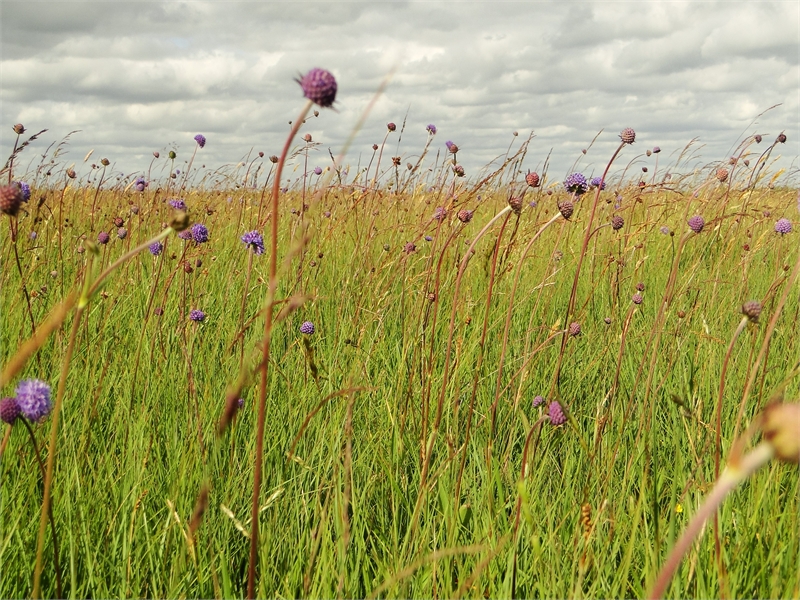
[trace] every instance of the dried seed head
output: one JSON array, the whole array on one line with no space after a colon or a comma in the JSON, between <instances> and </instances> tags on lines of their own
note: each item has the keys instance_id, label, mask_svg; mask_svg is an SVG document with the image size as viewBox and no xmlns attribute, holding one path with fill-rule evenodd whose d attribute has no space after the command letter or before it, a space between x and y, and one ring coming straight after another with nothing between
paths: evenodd
<instances>
[{"instance_id":1,"label":"dried seed head","mask_svg":"<svg viewBox=\"0 0 800 600\"><path fill-rule=\"evenodd\" d=\"M525 178L527 184L531 187L535 188L540 185L540 176L535 172L531 172L529 170Z\"/></svg>"},{"instance_id":2,"label":"dried seed head","mask_svg":"<svg viewBox=\"0 0 800 600\"><path fill-rule=\"evenodd\" d=\"M13 126L13 130L16 134L20 135L25 132L25 128L22 124L18 123Z\"/></svg>"},{"instance_id":3,"label":"dried seed head","mask_svg":"<svg viewBox=\"0 0 800 600\"><path fill-rule=\"evenodd\" d=\"M77 175L73 168L70 168L66 170L66 175L71 179L75 179Z\"/></svg>"},{"instance_id":4,"label":"dried seed head","mask_svg":"<svg viewBox=\"0 0 800 600\"><path fill-rule=\"evenodd\" d=\"M464 177L465 175L465 171L462 165L455 165L453 169L454 172L456 176L460 177Z\"/></svg>"},{"instance_id":5,"label":"dried seed head","mask_svg":"<svg viewBox=\"0 0 800 600\"><path fill-rule=\"evenodd\" d=\"M273 163L273 164L278 162L279 158L275 155L271 155L269 158L270 162Z\"/></svg>"},{"instance_id":6,"label":"dried seed head","mask_svg":"<svg viewBox=\"0 0 800 600\"><path fill-rule=\"evenodd\" d=\"M511 196L508 201L508 204L512 209L514 213L519 214L521 213L522 206L523 202L522 201L522 197L515 196Z\"/></svg>"},{"instance_id":7,"label":"dried seed head","mask_svg":"<svg viewBox=\"0 0 800 600\"><path fill-rule=\"evenodd\" d=\"M614 215L611 220L611 225L613 230L617 231L621 229L624 225L624 219L618 215Z\"/></svg>"},{"instance_id":8,"label":"dried seed head","mask_svg":"<svg viewBox=\"0 0 800 600\"><path fill-rule=\"evenodd\" d=\"M725 182L727 179L729 175L729 171L725 168L719 168L716 172L716 176L717 180L721 182Z\"/></svg>"},{"instance_id":9,"label":"dried seed head","mask_svg":"<svg viewBox=\"0 0 800 600\"><path fill-rule=\"evenodd\" d=\"M572 215L574 211L574 207L573 203L569 200L564 200L558 204L558 208L561 214L565 219L569 219Z\"/></svg>"},{"instance_id":10,"label":"dried seed head","mask_svg":"<svg viewBox=\"0 0 800 600\"><path fill-rule=\"evenodd\" d=\"M13 424L22 412L16 399L8 397L0 400L0 420L8 424Z\"/></svg>"},{"instance_id":11,"label":"dried seed head","mask_svg":"<svg viewBox=\"0 0 800 600\"><path fill-rule=\"evenodd\" d=\"M776 457L781 460L792 463L800 463L800 403L774 403L767 406L763 414L763 420L762 429L765 440L772 445Z\"/></svg>"},{"instance_id":12,"label":"dried seed head","mask_svg":"<svg viewBox=\"0 0 800 600\"><path fill-rule=\"evenodd\" d=\"M757 142L755 143L761 143L762 139L763 139L761 135L760 134L756 134L753 139Z\"/></svg>"},{"instance_id":13,"label":"dried seed head","mask_svg":"<svg viewBox=\"0 0 800 600\"><path fill-rule=\"evenodd\" d=\"M176 157L177 156L175 151L173 150L172 150L168 153L168 157L172 160L174 160Z\"/></svg>"},{"instance_id":14,"label":"dried seed head","mask_svg":"<svg viewBox=\"0 0 800 600\"><path fill-rule=\"evenodd\" d=\"M785 134L783 133L780 133L776 139L776 142L782 143L782 144L786 142L787 138Z\"/></svg>"},{"instance_id":15,"label":"dried seed head","mask_svg":"<svg viewBox=\"0 0 800 600\"><path fill-rule=\"evenodd\" d=\"M396 130L396 124L392 122L391 122L387 124L387 127L388 131L393 132Z\"/></svg>"},{"instance_id":16,"label":"dried seed head","mask_svg":"<svg viewBox=\"0 0 800 600\"><path fill-rule=\"evenodd\" d=\"M623 143L630 144L634 143L636 134L632 128L626 128L622 130L619 136Z\"/></svg>"},{"instance_id":17,"label":"dried seed head","mask_svg":"<svg viewBox=\"0 0 800 600\"><path fill-rule=\"evenodd\" d=\"M458 219L463 223L469 223L472 219L473 215L473 211L462 209L457 214Z\"/></svg>"},{"instance_id":18,"label":"dried seed head","mask_svg":"<svg viewBox=\"0 0 800 600\"><path fill-rule=\"evenodd\" d=\"M10 216L16 216L23 201L23 194L20 186L13 184L0 187L0 211Z\"/></svg>"},{"instance_id":19,"label":"dried seed head","mask_svg":"<svg viewBox=\"0 0 800 600\"><path fill-rule=\"evenodd\" d=\"M569 325L568 332L571 337L575 337L581 334L581 327L580 323L576 322L574 322Z\"/></svg>"},{"instance_id":20,"label":"dried seed head","mask_svg":"<svg viewBox=\"0 0 800 600\"><path fill-rule=\"evenodd\" d=\"M308 144L309 143L313 141L311 134L307 133L303 136L304 142L305 140Z\"/></svg>"},{"instance_id":21,"label":"dried seed head","mask_svg":"<svg viewBox=\"0 0 800 600\"><path fill-rule=\"evenodd\" d=\"M405 254L410 254L415 252L416 250L416 246L413 242L409 242L404 245L404 249L403 250Z\"/></svg>"},{"instance_id":22,"label":"dried seed head","mask_svg":"<svg viewBox=\"0 0 800 600\"><path fill-rule=\"evenodd\" d=\"M101 161L100 161L103 166L109 166L110 162L107 158L102 158Z\"/></svg>"},{"instance_id":23,"label":"dried seed head","mask_svg":"<svg viewBox=\"0 0 800 600\"><path fill-rule=\"evenodd\" d=\"M688 224L690 229L694 232L698 234L702 231L705 225L705 222L702 216L698 215L695 215L688 220Z\"/></svg>"},{"instance_id":24,"label":"dried seed head","mask_svg":"<svg viewBox=\"0 0 800 600\"><path fill-rule=\"evenodd\" d=\"M643 300L643 296L639 293L638 292L633 295L632 300L633 304L638 305L642 304Z\"/></svg>"},{"instance_id":25,"label":"dried seed head","mask_svg":"<svg viewBox=\"0 0 800 600\"><path fill-rule=\"evenodd\" d=\"M743 304L741 308L742 314L746 316L750 322L754 323L758 323L759 318L763 308L761 303L757 301L748 301Z\"/></svg>"}]
</instances>

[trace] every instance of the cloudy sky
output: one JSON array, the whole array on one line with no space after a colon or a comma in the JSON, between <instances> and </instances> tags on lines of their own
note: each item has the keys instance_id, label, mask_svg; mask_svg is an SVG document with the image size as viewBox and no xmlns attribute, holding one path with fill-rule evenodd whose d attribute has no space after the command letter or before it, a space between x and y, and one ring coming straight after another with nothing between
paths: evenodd
<instances>
[{"instance_id":1,"label":"cloudy sky","mask_svg":"<svg viewBox=\"0 0 800 600\"><path fill-rule=\"evenodd\" d=\"M661 146L661 164L669 164L689 141L697 137L695 158L686 168L726 160L745 135L764 134L761 150L783 130L789 141L780 147L781 165L791 174L800 161L800 5L797 1L698 2L652 1L620 2L377 2L141 2L137 1L55 2L1 0L1 47L2 152L9 155L15 139L10 126L21 122L30 132L49 129L35 147L40 150L72 131L68 159L85 175L89 170L82 157L94 149L90 163L106 156L125 174L147 169L154 151L177 150L179 160L190 157L196 132L209 139L198 160L212 168L236 163L250 152L279 153L289 126L304 102L294 77L315 66L328 69L338 78L337 112L325 110L304 129L322 144L310 162L328 166L328 147L337 155L384 78L394 72L347 155L348 163L368 162L373 143L382 143L388 121L407 124L398 148L398 132L390 136L388 153L412 162L424 146L428 122L439 128L432 149L443 151L447 139L460 146L459 159L470 175L535 132L524 167L537 170L550 152L550 180L561 179L575 164L587 174L600 172L618 142L618 131L629 126L637 131L637 145L626 150L620 166L651 146ZM19 164L27 166L35 153L26 151Z\"/></svg>"}]
</instances>

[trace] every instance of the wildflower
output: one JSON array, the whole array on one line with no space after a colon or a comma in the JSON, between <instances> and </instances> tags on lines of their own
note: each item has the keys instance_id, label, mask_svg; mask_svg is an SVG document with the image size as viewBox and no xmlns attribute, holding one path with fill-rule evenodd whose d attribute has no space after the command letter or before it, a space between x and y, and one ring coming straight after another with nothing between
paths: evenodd
<instances>
[{"instance_id":1,"label":"wildflower","mask_svg":"<svg viewBox=\"0 0 800 600\"><path fill-rule=\"evenodd\" d=\"M633 304L638 305L642 304L643 300L643 296L638 292L633 295L632 300Z\"/></svg>"},{"instance_id":2,"label":"wildflower","mask_svg":"<svg viewBox=\"0 0 800 600\"><path fill-rule=\"evenodd\" d=\"M207 228L202 224L198 223L193 225L191 229L191 235L196 244L201 244L207 242L209 239L209 233Z\"/></svg>"},{"instance_id":3,"label":"wildflower","mask_svg":"<svg viewBox=\"0 0 800 600\"><path fill-rule=\"evenodd\" d=\"M425 235L427 236L424 236L425 241L429 242L433 241L433 237L429 235Z\"/></svg>"},{"instance_id":4,"label":"wildflower","mask_svg":"<svg viewBox=\"0 0 800 600\"><path fill-rule=\"evenodd\" d=\"M747 317L750 322L754 323L758 323L759 318L763 308L761 303L757 301L748 301L743 304L741 308L742 314Z\"/></svg>"},{"instance_id":5,"label":"wildflower","mask_svg":"<svg viewBox=\"0 0 800 600\"><path fill-rule=\"evenodd\" d=\"M780 218L775 224L775 231L783 235L787 234L792 232L792 225L790 221L785 218Z\"/></svg>"},{"instance_id":6,"label":"wildflower","mask_svg":"<svg viewBox=\"0 0 800 600\"><path fill-rule=\"evenodd\" d=\"M201 134L197 134L194 138L200 148L204 147L206 143L206 137Z\"/></svg>"},{"instance_id":7,"label":"wildflower","mask_svg":"<svg viewBox=\"0 0 800 600\"><path fill-rule=\"evenodd\" d=\"M633 144L635 140L635 131L631 128L626 128L622 130L619 136L623 143L628 144Z\"/></svg>"},{"instance_id":8,"label":"wildflower","mask_svg":"<svg viewBox=\"0 0 800 600\"><path fill-rule=\"evenodd\" d=\"M652 150L653 153L656 154L661 152L661 150L659 146L654 146Z\"/></svg>"},{"instance_id":9,"label":"wildflower","mask_svg":"<svg viewBox=\"0 0 800 600\"><path fill-rule=\"evenodd\" d=\"M645 290L645 286L643 282L638 282L636 285L636 286L637 291L641 291L640 292Z\"/></svg>"},{"instance_id":10,"label":"wildflower","mask_svg":"<svg viewBox=\"0 0 800 600\"><path fill-rule=\"evenodd\" d=\"M453 169L454 173L459 177L464 177L465 175L465 171L462 165L455 165Z\"/></svg>"},{"instance_id":11,"label":"wildflower","mask_svg":"<svg viewBox=\"0 0 800 600\"><path fill-rule=\"evenodd\" d=\"M0 402L0 420L9 424L13 424L21 412L18 402L15 398L3 398Z\"/></svg>"},{"instance_id":12,"label":"wildflower","mask_svg":"<svg viewBox=\"0 0 800 600\"><path fill-rule=\"evenodd\" d=\"M52 404L50 396L51 392L50 386L42 381L34 379L20 381L16 389L16 398L21 414L30 421L40 421L46 417L52 410Z\"/></svg>"},{"instance_id":13,"label":"wildflower","mask_svg":"<svg viewBox=\"0 0 800 600\"><path fill-rule=\"evenodd\" d=\"M156 241L149 246L149 252L154 256L159 256L163 252L164 246L161 241Z\"/></svg>"},{"instance_id":14,"label":"wildflower","mask_svg":"<svg viewBox=\"0 0 800 600\"><path fill-rule=\"evenodd\" d=\"M727 179L729 175L729 171L725 168L719 168L716 172L716 177L719 182L725 182Z\"/></svg>"},{"instance_id":15,"label":"wildflower","mask_svg":"<svg viewBox=\"0 0 800 600\"><path fill-rule=\"evenodd\" d=\"M611 220L611 225L613 230L617 231L621 229L624 225L624 219L618 215L614 215Z\"/></svg>"},{"instance_id":16,"label":"wildflower","mask_svg":"<svg viewBox=\"0 0 800 600\"><path fill-rule=\"evenodd\" d=\"M428 124L426 128L429 134L434 135L437 133L437 129L435 125L433 124Z\"/></svg>"},{"instance_id":17,"label":"wildflower","mask_svg":"<svg viewBox=\"0 0 800 600\"><path fill-rule=\"evenodd\" d=\"M23 195L21 189L16 185L9 185L0 187L0 211L10 216L16 216L23 200Z\"/></svg>"},{"instance_id":18,"label":"wildflower","mask_svg":"<svg viewBox=\"0 0 800 600\"><path fill-rule=\"evenodd\" d=\"M239 239L257 255L263 254L265 250L262 235L257 231L251 231L245 234Z\"/></svg>"},{"instance_id":19,"label":"wildflower","mask_svg":"<svg viewBox=\"0 0 800 600\"><path fill-rule=\"evenodd\" d=\"M669 235L670 231L670 229L666 226L661 226L659 230L661 234L665 235Z\"/></svg>"},{"instance_id":20,"label":"wildflower","mask_svg":"<svg viewBox=\"0 0 800 600\"><path fill-rule=\"evenodd\" d=\"M602 177L598 176L591 179L589 183L591 187L595 188L599 187L601 191L606 188L606 184Z\"/></svg>"},{"instance_id":21,"label":"wildflower","mask_svg":"<svg viewBox=\"0 0 800 600\"><path fill-rule=\"evenodd\" d=\"M391 122L387 124L387 127L388 131L393 132L396 130L396 126L395 123Z\"/></svg>"},{"instance_id":22,"label":"wildflower","mask_svg":"<svg viewBox=\"0 0 800 600\"><path fill-rule=\"evenodd\" d=\"M782 143L782 144L786 142L787 138L785 134L783 133L780 133L776 139L776 142Z\"/></svg>"},{"instance_id":23,"label":"wildflower","mask_svg":"<svg viewBox=\"0 0 800 600\"><path fill-rule=\"evenodd\" d=\"M569 325L568 332L571 337L575 337L581 334L581 327L580 323L576 322L574 322Z\"/></svg>"},{"instance_id":24,"label":"wildflower","mask_svg":"<svg viewBox=\"0 0 800 600\"><path fill-rule=\"evenodd\" d=\"M187 209L187 205L183 199L175 198L177 199L172 199L168 201L169 205L173 208L177 210L186 211Z\"/></svg>"},{"instance_id":25,"label":"wildflower","mask_svg":"<svg viewBox=\"0 0 800 600\"><path fill-rule=\"evenodd\" d=\"M566 219L570 218L574 211L574 206L572 202L568 200L564 200L558 204L558 208L562 216Z\"/></svg>"},{"instance_id":26,"label":"wildflower","mask_svg":"<svg viewBox=\"0 0 800 600\"><path fill-rule=\"evenodd\" d=\"M458 219L463 223L468 223L472 220L473 216L473 211L462 209L457 214Z\"/></svg>"},{"instance_id":27,"label":"wildflower","mask_svg":"<svg viewBox=\"0 0 800 600\"><path fill-rule=\"evenodd\" d=\"M314 174L319 175L323 174L322 173L322 168L318 166L314 168Z\"/></svg>"},{"instance_id":28,"label":"wildflower","mask_svg":"<svg viewBox=\"0 0 800 600\"><path fill-rule=\"evenodd\" d=\"M561 406L558 401L554 401L549 404L548 410L548 414L551 422L553 426L559 426L566 423L567 419Z\"/></svg>"},{"instance_id":29,"label":"wildflower","mask_svg":"<svg viewBox=\"0 0 800 600\"><path fill-rule=\"evenodd\" d=\"M698 234L702 231L705 225L705 222L702 216L696 215L689 219L687 223L692 231Z\"/></svg>"},{"instance_id":30,"label":"wildflower","mask_svg":"<svg viewBox=\"0 0 800 600\"><path fill-rule=\"evenodd\" d=\"M108 243L110 239L110 237L108 233L104 231L101 231L98 235L97 239L98 243L104 245Z\"/></svg>"},{"instance_id":31,"label":"wildflower","mask_svg":"<svg viewBox=\"0 0 800 600\"><path fill-rule=\"evenodd\" d=\"M28 183L24 181L18 181L13 183L19 187L22 195L22 202L28 202L30 198L31 194L31 189Z\"/></svg>"},{"instance_id":32,"label":"wildflower","mask_svg":"<svg viewBox=\"0 0 800 600\"><path fill-rule=\"evenodd\" d=\"M312 136L310 133L306 133L303 137L304 141L305 141L308 143L312 142L313 140Z\"/></svg>"},{"instance_id":33,"label":"wildflower","mask_svg":"<svg viewBox=\"0 0 800 600\"><path fill-rule=\"evenodd\" d=\"M535 408L541 405L545 402L545 399L540 395L536 395L538 396L535 396L532 403L534 408Z\"/></svg>"},{"instance_id":34,"label":"wildflower","mask_svg":"<svg viewBox=\"0 0 800 600\"><path fill-rule=\"evenodd\" d=\"M304 321L301 325L299 329L300 333L307 335L313 335L315 332L315 327L313 323L309 321Z\"/></svg>"},{"instance_id":35,"label":"wildflower","mask_svg":"<svg viewBox=\"0 0 800 600\"><path fill-rule=\"evenodd\" d=\"M206 318L206 314L201 310L197 309L190 310L189 319L196 322L203 322Z\"/></svg>"},{"instance_id":36,"label":"wildflower","mask_svg":"<svg viewBox=\"0 0 800 600\"><path fill-rule=\"evenodd\" d=\"M416 247L414 243L413 242L409 242L404 245L404 253L409 254L413 253L416 251Z\"/></svg>"},{"instance_id":37,"label":"wildflower","mask_svg":"<svg viewBox=\"0 0 800 600\"><path fill-rule=\"evenodd\" d=\"M134 187L138 192L143 192L147 186L147 184L144 178L140 177L135 180Z\"/></svg>"},{"instance_id":38,"label":"wildflower","mask_svg":"<svg viewBox=\"0 0 800 600\"><path fill-rule=\"evenodd\" d=\"M66 175L71 179L75 179L77 176L77 174L74 169L70 168L69 167L66 171Z\"/></svg>"},{"instance_id":39,"label":"wildflower","mask_svg":"<svg viewBox=\"0 0 800 600\"><path fill-rule=\"evenodd\" d=\"M434 212L433 219L437 221L441 221L445 219L447 214L447 212L445 208L441 206L437 207Z\"/></svg>"},{"instance_id":40,"label":"wildflower","mask_svg":"<svg viewBox=\"0 0 800 600\"><path fill-rule=\"evenodd\" d=\"M187 229L184 230L179 232L178 235L179 238L185 241L188 241L192 239L192 234L191 230Z\"/></svg>"},{"instance_id":41,"label":"wildflower","mask_svg":"<svg viewBox=\"0 0 800 600\"><path fill-rule=\"evenodd\" d=\"M130 212L135 215L138 215L140 211L140 210L139 206L135 205L132 205L130 208Z\"/></svg>"},{"instance_id":42,"label":"wildflower","mask_svg":"<svg viewBox=\"0 0 800 600\"><path fill-rule=\"evenodd\" d=\"M447 141L445 144L449 152L455 154L459 151L459 149L457 145L451 141Z\"/></svg>"},{"instance_id":43,"label":"wildflower","mask_svg":"<svg viewBox=\"0 0 800 600\"><path fill-rule=\"evenodd\" d=\"M535 172L528 171L525 178L527 184L531 187L535 188L540 185L540 179L539 175Z\"/></svg>"},{"instance_id":44,"label":"wildflower","mask_svg":"<svg viewBox=\"0 0 800 600\"><path fill-rule=\"evenodd\" d=\"M571 173L564 181L563 184L567 191L578 196L584 194L588 189L588 185L585 177L580 173Z\"/></svg>"},{"instance_id":45,"label":"wildflower","mask_svg":"<svg viewBox=\"0 0 800 600\"><path fill-rule=\"evenodd\" d=\"M128 232L128 230L123 227L119 227L117 231L117 236L120 240L124 240L127 236Z\"/></svg>"},{"instance_id":46,"label":"wildflower","mask_svg":"<svg viewBox=\"0 0 800 600\"><path fill-rule=\"evenodd\" d=\"M520 214L522 207L522 197L512 196L508 201L509 206L511 207L515 214Z\"/></svg>"},{"instance_id":47,"label":"wildflower","mask_svg":"<svg viewBox=\"0 0 800 600\"><path fill-rule=\"evenodd\" d=\"M296 80L301 86L304 97L323 107L330 107L334 103L337 91L337 84L335 78L329 71L319 68L313 68L305 75L301 79Z\"/></svg>"},{"instance_id":48,"label":"wildflower","mask_svg":"<svg viewBox=\"0 0 800 600\"><path fill-rule=\"evenodd\" d=\"M21 124L20 125L19 123L14 125L12 129L18 135L20 135L26 131L25 127Z\"/></svg>"}]
</instances>

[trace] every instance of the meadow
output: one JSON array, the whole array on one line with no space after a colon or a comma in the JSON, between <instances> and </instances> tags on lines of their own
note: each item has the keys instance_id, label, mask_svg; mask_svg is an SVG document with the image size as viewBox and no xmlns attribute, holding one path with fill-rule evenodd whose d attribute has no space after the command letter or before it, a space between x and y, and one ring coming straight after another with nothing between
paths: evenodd
<instances>
[{"instance_id":1,"label":"meadow","mask_svg":"<svg viewBox=\"0 0 800 600\"><path fill-rule=\"evenodd\" d=\"M30 183L30 197L15 216L2 215L2 395L10 397L21 380L36 379L51 385L54 411L36 422L21 416L3 425L0 470L0 597L246 597L251 556L255 465L261 463L254 589L258 597L645 597L678 537L718 480L738 439L755 446L762 434L749 426L775 399L796 399L800 308L798 297L797 193L771 167L772 142L744 138L733 157L688 169L692 146L667 157L642 140L622 141L605 178L553 175L529 138L517 137L507 153L478 174L458 172L458 152L429 130L428 145L391 155L393 123L364 165L338 162L300 129L285 159L251 153L243 162L212 171L202 166L202 143L159 153L148 172L122 176L119 167L66 154L68 138L28 164L21 159L42 149L17 151L2 177ZM773 459L734 490L681 561L667 591L670 597L798 597L800 593L800 491L797 466ZM277 170L286 163L276 216L269 204ZM259 444L259 404L263 393L263 448ZM53 522L42 517L46 494ZM270 258L277 268L271 293Z\"/></svg>"}]
</instances>

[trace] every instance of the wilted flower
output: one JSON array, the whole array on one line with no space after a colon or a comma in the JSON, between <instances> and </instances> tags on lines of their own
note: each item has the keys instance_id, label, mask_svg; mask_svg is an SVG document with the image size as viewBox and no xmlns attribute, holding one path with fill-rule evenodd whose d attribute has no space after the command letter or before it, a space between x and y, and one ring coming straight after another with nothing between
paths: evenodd
<instances>
[{"instance_id":1,"label":"wilted flower","mask_svg":"<svg viewBox=\"0 0 800 600\"><path fill-rule=\"evenodd\" d=\"M775 224L774 228L777 233L784 235L792 232L792 225L789 220L785 218L780 218Z\"/></svg>"},{"instance_id":2,"label":"wilted flower","mask_svg":"<svg viewBox=\"0 0 800 600\"><path fill-rule=\"evenodd\" d=\"M454 173L459 177L464 177L465 175L465 171L462 165L455 165L453 169Z\"/></svg>"},{"instance_id":3,"label":"wilted flower","mask_svg":"<svg viewBox=\"0 0 800 600\"><path fill-rule=\"evenodd\" d=\"M760 134L756 134L755 136L754 134L754 139L756 142L757 143L761 143L762 139L762 137Z\"/></svg>"},{"instance_id":4,"label":"wilted flower","mask_svg":"<svg viewBox=\"0 0 800 600\"><path fill-rule=\"evenodd\" d=\"M416 251L416 247L414 243L413 242L409 242L404 245L404 250L403 248L404 253L409 254L410 254Z\"/></svg>"},{"instance_id":5,"label":"wilted flower","mask_svg":"<svg viewBox=\"0 0 800 600\"><path fill-rule=\"evenodd\" d=\"M26 131L25 127L21 124L19 123L14 125L12 129L18 135L20 135Z\"/></svg>"},{"instance_id":6,"label":"wilted flower","mask_svg":"<svg viewBox=\"0 0 800 600\"><path fill-rule=\"evenodd\" d=\"M624 218L618 215L614 215L611 220L612 229L616 231L620 230L624 225Z\"/></svg>"},{"instance_id":7,"label":"wilted flower","mask_svg":"<svg viewBox=\"0 0 800 600\"><path fill-rule=\"evenodd\" d=\"M636 305L640 305L643 301L643 296L639 293L638 292L634 294L632 298L632 302Z\"/></svg>"},{"instance_id":8,"label":"wilted flower","mask_svg":"<svg viewBox=\"0 0 800 600\"><path fill-rule=\"evenodd\" d=\"M148 247L150 254L154 256L159 256L163 252L164 246L161 241L157 241L153 243Z\"/></svg>"},{"instance_id":9,"label":"wilted flower","mask_svg":"<svg viewBox=\"0 0 800 600\"><path fill-rule=\"evenodd\" d=\"M687 223L692 231L698 234L701 232L705 225L705 222L702 216L696 215L689 219Z\"/></svg>"},{"instance_id":10,"label":"wilted flower","mask_svg":"<svg viewBox=\"0 0 800 600\"><path fill-rule=\"evenodd\" d=\"M783 133L780 133L776 139L776 142L782 143L782 144L786 142L787 138L785 134Z\"/></svg>"},{"instance_id":11,"label":"wilted flower","mask_svg":"<svg viewBox=\"0 0 800 600\"><path fill-rule=\"evenodd\" d=\"M209 233L207 228L203 224L197 223L191 227L191 235L196 244L201 244L207 242L209 239Z\"/></svg>"},{"instance_id":12,"label":"wilted flower","mask_svg":"<svg viewBox=\"0 0 800 600\"><path fill-rule=\"evenodd\" d=\"M313 323L309 321L304 321L301 325L299 329L300 333L307 335L313 335L315 332L315 327Z\"/></svg>"},{"instance_id":13,"label":"wilted flower","mask_svg":"<svg viewBox=\"0 0 800 600\"><path fill-rule=\"evenodd\" d=\"M748 320L754 323L758 323L759 318L763 308L761 303L757 301L747 301L742 305L741 310L742 314L746 316Z\"/></svg>"},{"instance_id":14,"label":"wilted flower","mask_svg":"<svg viewBox=\"0 0 800 600\"><path fill-rule=\"evenodd\" d=\"M434 210L433 219L437 221L441 221L445 219L447 215L447 212L445 208L441 206L439 206Z\"/></svg>"},{"instance_id":15,"label":"wilted flower","mask_svg":"<svg viewBox=\"0 0 800 600\"><path fill-rule=\"evenodd\" d=\"M580 323L576 322L574 322L569 325L568 332L570 336L575 337L581 334L581 327Z\"/></svg>"},{"instance_id":16,"label":"wilted flower","mask_svg":"<svg viewBox=\"0 0 800 600\"><path fill-rule=\"evenodd\" d=\"M563 182L564 186L567 191L576 195L583 195L588 189L588 184L585 177L580 173L575 172L569 175Z\"/></svg>"},{"instance_id":17,"label":"wilted flower","mask_svg":"<svg viewBox=\"0 0 800 600\"><path fill-rule=\"evenodd\" d=\"M457 212L457 216L459 220L463 223L469 223L472 219L473 215L473 211L463 209Z\"/></svg>"},{"instance_id":18,"label":"wilted flower","mask_svg":"<svg viewBox=\"0 0 800 600\"><path fill-rule=\"evenodd\" d=\"M241 238L241 241L253 251L257 255L263 254L265 250L262 236L259 232L254 230L244 234Z\"/></svg>"},{"instance_id":19,"label":"wilted flower","mask_svg":"<svg viewBox=\"0 0 800 600\"><path fill-rule=\"evenodd\" d=\"M52 405L50 396L51 392L50 386L42 381L34 379L20 381L16 389L16 399L19 406L20 412L25 418L31 421L39 421L45 418L52 410Z\"/></svg>"},{"instance_id":20,"label":"wilted flower","mask_svg":"<svg viewBox=\"0 0 800 600\"><path fill-rule=\"evenodd\" d=\"M187 229L184 230L179 232L177 237L185 241L188 241L192 239L192 234L191 230Z\"/></svg>"},{"instance_id":21,"label":"wilted flower","mask_svg":"<svg viewBox=\"0 0 800 600\"><path fill-rule=\"evenodd\" d=\"M725 168L719 168L716 172L716 176L717 180L721 182L725 182L727 179L729 175L729 171Z\"/></svg>"},{"instance_id":22,"label":"wilted flower","mask_svg":"<svg viewBox=\"0 0 800 600\"><path fill-rule=\"evenodd\" d=\"M117 237L122 240L123 240L127 237L128 231L124 227L120 227L117 231Z\"/></svg>"},{"instance_id":23,"label":"wilted flower","mask_svg":"<svg viewBox=\"0 0 800 600\"><path fill-rule=\"evenodd\" d=\"M313 68L305 75L301 79L296 80L301 86L304 97L323 107L330 107L334 103L337 91L337 83L334 76L328 71L320 68Z\"/></svg>"},{"instance_id":24,"label":"wilted flower","mask_svg":"<svg viewBox=\"0 0 800 600\"><path fill-rule=\"evenodd\" d=\"M206 318L206 314L202 310L196 309L190 310L189 319L196 322L203 322Z\"/></svg>"},{"instance_id":25,"label":"wilted flower","mask_svg":"<svg viewBox=\"0 0 800 600\"><path fill-rule=\"evenodd\" d=\"M0 211L10 216L15 216L18 212L23 199L22 191L19 186L13 184L0 187Z\"/></svg>"},{"instance_id":26,"label":"wilted flower","mask_svg":"<svg viewBox=\"0 0 800 600\"><path fill-rule=\"evenodd\" d=\"M562 216L566 219L570 218L574 211L574 207L573 203L569 200L564 200L558 204L558 208Z\"/></svg>"},{"instance_id":27,"label":"wilted flower","mask_svg":"<svg viewBox=\"0 0 800 600\"><path fill-rule=\"evenodd\" d=\"M631 128L626 128L622 130L619 136L623 143L630 144L634 143L635 139L635 131Z\"/></svg>"},{"instance_id":28,"label":"wilted flower","mask_svg":"<svg viewBox=\"0 0 800 600\"><path fill-rule=\"evenodd\" d=\"M395 123L391 122L387 124L387 127L388 131L393 132L396 130L396 126Z\"/></svg>"}]
</instances>

